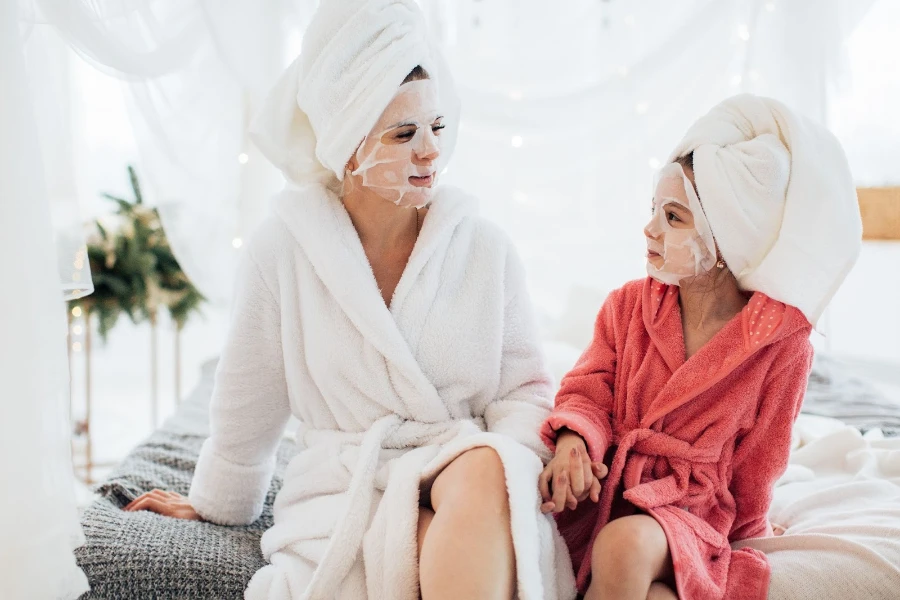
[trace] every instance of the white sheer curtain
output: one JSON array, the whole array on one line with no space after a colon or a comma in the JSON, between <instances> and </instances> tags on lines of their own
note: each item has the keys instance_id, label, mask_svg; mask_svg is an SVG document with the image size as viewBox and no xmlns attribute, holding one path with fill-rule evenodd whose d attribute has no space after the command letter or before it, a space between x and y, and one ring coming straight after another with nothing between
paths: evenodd
<instances>
[{"instance_id":1,"label":"white sheer curtain","mask_svg":"<svg viewBox=\"0 0 900 600\"><path fill-rule=\"evenodd\" d=\"M83 541L75 506L72 465L70 453L65 352L66 323L63 297L74 295L73 274L83 273L85 258L69 251L80 246L76 229L71 230L60 245L62 260L57 259L51 204L63 207L64 218L55 222L61 232L78 217L72 217L72 198L65 195L64 175L48 172L42 162L46 156L52 169L52 151L41 152L32 93L26 70L16 2L0 2L0 252L6 259L6 291L0 304L0 331L4 340L0 352L0 378L5 384L0 400L0 529L0 582L4 598L73 599L88 590L85 576L77 566L71 550ZM90 288L89 276L75 283L81 293ZM60 290L60 265L65 264L63 284Z\"/></svg>"},{"instance_id":2,"label":"white sheer curtain","mask_svg":"<svg viewBox=\"0 0 900 600\"><path fill-rule=\"evenodd\" d=\"M229 298L233 265L244 239L265 211L268 197L280 186L280 177L245 139L247 121L286 62L284 48L288 34L301 32L316 2L277 0L260 5L242 0L223 0L213 3L200 0L34 0L37 22L51 23L75 51L95 67L124 81L128 89L129 109L140 156L140 171L149 201L158 206L170 242L188 276L210 300L224 302Z\"/></svg>"}]
</instances>

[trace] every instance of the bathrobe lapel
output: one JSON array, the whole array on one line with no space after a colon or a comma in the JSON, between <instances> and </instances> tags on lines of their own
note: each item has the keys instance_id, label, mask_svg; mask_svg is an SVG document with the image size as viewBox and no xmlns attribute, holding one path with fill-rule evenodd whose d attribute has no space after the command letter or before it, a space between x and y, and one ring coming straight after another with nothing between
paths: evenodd
<instances>
[{"instance_id":1,"label":"bathrobe lapel","mask_svg":"<svg viewBox=\"0 0 900 600\"><path fill-rule=\"evenodd\" d=\"M474 212L471 203L448 194L437 194L426 218L414 249L395 291L390 310L385 304L358 236L346 211L335 193L318 184L300 188L286 189L275 197L273 206L301 247L316 273L353 325L384 357L390 366L400 371L412 385L425 407L433 407L439 414L429 415L436 419L446 418L446 409L435 388L420 368L395 318L404 305L404 300L424 267L432 259L441 260L434 255L448 243L454 229L465 216ZM428 419L429 409L418 417Z\"/></svg>"},{"instance_id":2,"label":"bathrobe lapel","mask_svg":"<svg viewBox=\"0 0 900 600\"><path fill-rule=\"evenodd\" d=\"M781 337L785 306L759 293L754 294L745 308L722 328L714 337L689 359L685 360L686 353L677 286L662 285L649 279L644 288L643 313L644 323L653 343L672 372L671 378L650 404L640 419L642 427L650 427L660 419L684 405L723 379L753 354ZM767 321L762 324L760 311L765 312Z\"/></svg>"}]
</instances>

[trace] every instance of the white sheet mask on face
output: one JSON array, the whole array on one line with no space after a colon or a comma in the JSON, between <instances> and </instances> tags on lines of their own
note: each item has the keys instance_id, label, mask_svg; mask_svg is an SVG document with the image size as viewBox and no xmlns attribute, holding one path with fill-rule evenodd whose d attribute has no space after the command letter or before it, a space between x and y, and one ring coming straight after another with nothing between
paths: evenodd
<instances>
[{"instance_id":1,"label":"white sheet mask on face","mask_svg":"<svg viewBox=\"0 0 900 600\"><path fill-rule=\"evenodd\" d=\"M434 122L442 115L438 110L438 95L435 83L430 80L417 80L401 85L397 93L356 152L358 167L351 174L362 176L362 184L384 198L400 206L420 208L425 206L430 200L437 176L434 160L440 153L439 123ZM428 187L421 187L411 184L409 177L433 177ZM427 165L415 165L413 160L416 156L420 158L431 157ZM412 134L409 138L391 138L394 129L399 134Z\"/></svg>"},{"instance_id":2,"label":"white sheet mask on face","mask_svg":"<svg viewBox=\"0 0 900 600\"><path fill-rule=\"evenodd\" d=\"M657 268L648 261L647 270L649 275L660 282L670 285L678 285L682 279L705 274L713 268L717 261L716 246L707 220L693 186L679 163L670 163L658 172L653 201L653 216L647 229L654 237L664 234L662 245L648 239L648 248L656 252L663 258L664 262L661 268ZM690 229L673 227L669 221L665 207L673 203L689 209L693 215L694 227Z\"/></svg>"}]
</instances>

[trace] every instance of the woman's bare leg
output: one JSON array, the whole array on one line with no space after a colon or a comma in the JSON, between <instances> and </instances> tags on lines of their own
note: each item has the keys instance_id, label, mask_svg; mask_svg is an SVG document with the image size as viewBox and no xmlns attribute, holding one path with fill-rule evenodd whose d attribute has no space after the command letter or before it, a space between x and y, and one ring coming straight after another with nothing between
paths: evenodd
<instances>
[{"instance_id":1,"label":"woman's bare leg","mask_svg":"<svg viewBox=\"0 0 900 600\"><path fill-rule=\"evenodd\" d=\"M584 600L645 600L649 598L677 598L677 595L663 596L658 595L672 589L665 585L652 587L655 582L670 582L673 578L671 557L666 537L661 526L650 515L635 515L613 520L601 530L595 541L592 554L592 580Z\"/></svg>"},{"instance_id":2,"label":"woman's bare leg","mask_svg":"<svg viewBox=\"0 0 900 600\"><path fill-rule=\"evenodd\" d=\"M435 514L423 528L423 516L419 521L420 542L420 587L423 600L474 598L489 600L508 600L512 599L515 582L515 558L510 527L509 501L502 461L493 449L484 447L465 452L444 469L436 479L431 490L431 505Z\"/></svg>"},{"instance_id":3,"label":"woman's bare leg","mask_svg":"<svg viewBox=\"0 0 900 600\"><path fill-rule=\"evenodd\" d=\"M419 510L418 527L418 534L417 538L418 544L418 556L421 557L422 549L426 534L435 514L430 508L420 506Z\"/></svg>"}]
</instances>

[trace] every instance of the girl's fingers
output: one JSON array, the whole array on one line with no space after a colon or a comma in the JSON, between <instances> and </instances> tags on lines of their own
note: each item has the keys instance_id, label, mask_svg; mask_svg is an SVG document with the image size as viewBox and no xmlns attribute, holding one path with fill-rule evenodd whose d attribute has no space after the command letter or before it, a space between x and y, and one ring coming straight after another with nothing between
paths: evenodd
<instances>
[{"instance_id":1,"label":"girl's fingers","mask_svg":"<svg viewBox=\"0 0 900 600\"><path fill-rule=\"evenodd\" d=\"M556 476L553 481L553 493L552 500L554 504L554 512L561 512L565 507L568 491L569 493L569 482L567 473L565 470L561 470Z\"/></svg>"},{"instance_id":2,"label":"girl's fingers","mask_svg":"<svg viewBox=\"0 0 900 600\"><path fill-rule=\"evenodd\" d=\"M582 463L582 469L584 474L585 488L589 489L591 480L594 476L593 474L592 463L589 456L586 451L581 453Z\"/></svg>"},{"instance_id":3,"label":"girl's fingers","mask_svg":"<svg viewBox=\"0 0 900 600\"><path fill-rule=\"evenodd\" d=\"M596 478L601 479L606 477L608 473L608 467L602 462L595 462L591 464L593 473Z\"/></svg>"},{"instance_id":4,"label":"girl's fingers","mask_svg":"<svg viewBox=\"0 0 900 600\"><path fill-rule=\"evenodd\" d=\"M570 510L576 510L578 503L578 501L571 491L567 492L566 507Z\"/></svg>"},{"instance_id":5,"label":"girl's fingers","mask_svg":"<svg viewBox=\"0 0 900 600\"><path fill-rule=\"evenodd\" d=\"M585 482L581 457L577 448L572 448L570 452L569 461L569 472L571 476L570 486L572 495L575 496L582 494L585 488Z\"/></svg>"},{"instance_id":6,"label":"girl's fingers","mask_svg":"<svg viewBox=\"0 0 900 600\"><path fill-rule=\"evenodd\" d=\"M555 508L555 504L551 501L552 502L545 502L542 504L540 509L542 513L546 514L552 512L553 512L554 508Z\"/></svg>"},{"instance_id":7,"label":"girl's fingers","mask_svg":"<svg viewBox=\"0 0 900 600\"><path fill-rule=\"evenodd\" d=\"M546 503L551 500L551 494L549 484L550 479L552 475L552 469L548 466L540 474L538 482L542 500Z\"/></svg>"}]
</instances>

